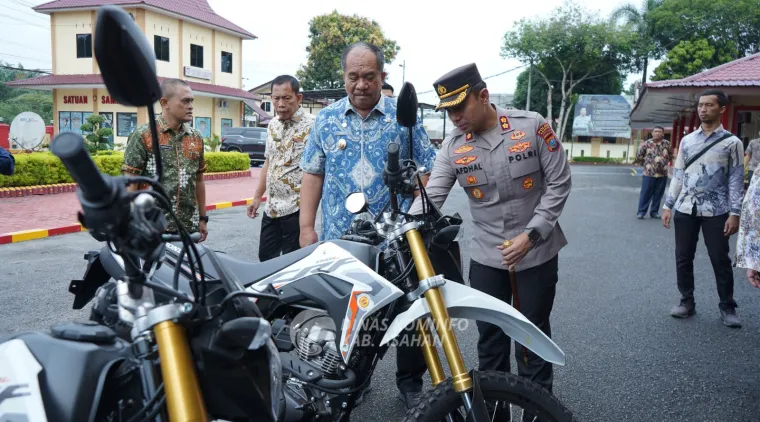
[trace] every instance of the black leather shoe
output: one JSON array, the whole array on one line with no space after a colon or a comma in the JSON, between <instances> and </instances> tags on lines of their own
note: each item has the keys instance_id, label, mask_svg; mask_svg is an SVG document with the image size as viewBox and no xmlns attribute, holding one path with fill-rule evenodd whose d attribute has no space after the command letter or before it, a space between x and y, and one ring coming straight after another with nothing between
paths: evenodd
<instances>
[{"instance_id":1,"label":"black leather shoe","mask_svg":"<svg viewBox=\"0 0 760 422\"><path fill-rule=\"evenodd\" d=\"M417 405L422 397L423 392L399 392L399 398L405 405L407 409L411 409Z\"/></svg>"},{"instance_id":2,"label":"black leather shoe","mask_svg":"<svg viewBox=\"0 0 760 422\"><path fill-rule=\"evenodd\" d=\"M655 213L650 215L650 217L653 219L661 219L661 217L658 213Z\"/></svg>"}]
</instances>

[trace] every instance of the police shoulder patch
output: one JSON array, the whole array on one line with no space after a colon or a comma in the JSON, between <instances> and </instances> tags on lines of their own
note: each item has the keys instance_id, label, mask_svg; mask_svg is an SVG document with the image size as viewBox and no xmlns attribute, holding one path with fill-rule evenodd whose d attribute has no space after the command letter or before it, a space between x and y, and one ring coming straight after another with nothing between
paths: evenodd
<instances>
[{"instance_id":1,"label":"police shoulder patch","mask_svg":"<svg viewBox=\"0 0 760 422\"><path fill-rule=\"evenodd\" d=\"M549 124L550 123L545 123L540 126L536 133L540 137L543 139L546 144L549 151L553 152L558 150L560 145L553 130Z\"/></svg>"}]
</instances>

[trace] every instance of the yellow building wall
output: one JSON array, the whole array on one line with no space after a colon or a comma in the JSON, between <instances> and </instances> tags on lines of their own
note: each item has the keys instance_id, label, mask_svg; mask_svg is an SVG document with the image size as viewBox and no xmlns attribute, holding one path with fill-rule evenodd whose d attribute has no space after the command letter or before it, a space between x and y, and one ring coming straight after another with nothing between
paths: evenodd
<instances>
[{"instance_id":1,"label":"yellow building wall","mask_svg":"<svg viewBox=\"0 0 760 422\"><path fill-rule=\"evenodd\" d=\"M55 42L52 44L54 49L53 54L54 66L56 74L88 74L97 73L93 70L97 68L94 58L94 47L93 50L93 58L77 58L77 34L92 34L94 24L91 11L85 11L83 12L64 12L56 13L54 21L55 27Z\"/></svg>"},{"instance_id":2,"label":"yellow building wall","mask_svg":"<svg viewBox=\"0 0 760 422\"><path fill-rule=\"evenodd\" d=\"M212 51L213 44L212 39L213 31L207 28L201 27L185 21L183 21L182 28L182 53L182 67L190 66L191 62L191 44L199 45L203 47L203 69L211 72L212 80L185 76L183 71L182 77L190 81L213 84L213 71L215 64L213 60Z\"/></svg>"},{"instance_id":3,"label":"yellow building wall","mask_svg":"<svg viewBox=\"0 0 760 422\"><path fill-rule=\"evenodd\" d=\"M156 60L156 71L158 76L175 78L180 77L180 69L178 65L182 48L179 35L179 20L149 11L145 11L145 31L146 37L151 47L155 47L155 36L161 36L169 39L169 62L161 60Z\"/></svg>"},{"instance_id":4,"label":"yellow building wall","mask_svg":"<svg viewBox=\"0 0 760 422\"><path fill-rule=\"evenodd\" d=\"M214 40L215 38L214 58L214 74L215 84L230 87L241 89L241 68L239 61L242 60L240 38L231 36L225 33L215 31ZM222 60L221 56L223 51L228 52L232 54L232 74L228 73L222 72Z\"/></svg>"},{"instance_id":5,"label":"yellow building wall","mask_svg":"<svg viewBox=\"0 0 760 422\"><path fill-rule=\"evenodd\" d=\"M133 127L130 123L135 122L134 128L140 125L136 121L138 111L135 107L130 107L115 103L108 93L107 89L98 89L97 92L98 97L97 102L97 108L98 114L110 114L113 123L114 143L116 145L124 146ZM125 136L119 136L119 129L123 129Z\"/></svg>"}]
</instances>

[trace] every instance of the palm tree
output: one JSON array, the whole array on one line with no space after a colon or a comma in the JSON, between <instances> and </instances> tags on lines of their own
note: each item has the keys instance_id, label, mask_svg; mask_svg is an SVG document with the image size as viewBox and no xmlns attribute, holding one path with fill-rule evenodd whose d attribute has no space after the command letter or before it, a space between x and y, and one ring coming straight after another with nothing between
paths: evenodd
<instances>
[{"instance_id":1,"label":"palm tree","mask_svg":"<svg viewBox=\"0 0 760 422\"><path fill-rule=\"evenodd\" d=\"M651 18L651 12L663 4L664 0L644 0L640 10L630 3L622 6L615 9L611 15L611 22L616 23L622 20L624 24L631 25L639 35L643 45L647 46L642 58L643 62L643 71L642 84L646 82L647 75L648 61L656 53L654 46L654 37L655 33L653 24Z\"/></svg>"}]
</instances>

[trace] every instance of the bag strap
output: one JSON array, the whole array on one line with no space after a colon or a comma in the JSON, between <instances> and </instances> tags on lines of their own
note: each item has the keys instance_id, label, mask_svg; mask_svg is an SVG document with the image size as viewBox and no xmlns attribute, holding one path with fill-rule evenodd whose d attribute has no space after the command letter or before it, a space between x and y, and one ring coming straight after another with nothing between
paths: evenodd
<instances>
[{"instance_id":1,"label":"bag strap","mask_svg":"<svg viewBox=\"0 0 760 422\"><path fill-rule=\"evenodd\" d=\"M728 132L713 142L705 148L701 150L698 154L693 157L685 164L684 171L692 164L697 161L700 157L714 146L724 140L729 138L733 136L732 132Z\"/></svg>"}]
</instances>

